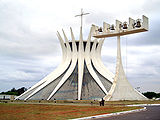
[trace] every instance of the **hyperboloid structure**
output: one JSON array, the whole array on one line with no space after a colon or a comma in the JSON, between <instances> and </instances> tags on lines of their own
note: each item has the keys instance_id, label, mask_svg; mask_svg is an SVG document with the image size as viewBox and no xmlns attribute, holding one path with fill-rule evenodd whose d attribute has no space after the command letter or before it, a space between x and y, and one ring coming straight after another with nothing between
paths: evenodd
<instances>
[{"instance_id":1,"label":"hyperboloid structure","mask_svg":"<svg viewBox=\"0 0 160 120\"><path fill-rule=\"evenodd\" d=\"M47 76L15 99L30 100L72 100L98 100L103 98L107 101L128 100L148 100L143 95L132 87L128 81L125 75L122 64L121 55L120 40L120 36L135 33L148 31L148 18L143 15L142 20L139 19L136 21L129 17L129 24L126 22L123 23L117 20L116 21L116 26L103 22L103 28L93 25L92 26L87 40L83 40L82 29L81 25L80 31L80 35L79 40L75 40L75 38L71 28L70 27L71 32L71 36L72 40L70 41L66 36L63 30L64 40L61 36L58 31L57 33L61 46L63 55L62 62L55 71L51 73ZM101 59L101 51L104 40L107 37L113 37L117 35L117 56L116 71L115 75L106 68L103 63ZM96 38L93 40L90 38Z\"/></svg>"}]
</instances>

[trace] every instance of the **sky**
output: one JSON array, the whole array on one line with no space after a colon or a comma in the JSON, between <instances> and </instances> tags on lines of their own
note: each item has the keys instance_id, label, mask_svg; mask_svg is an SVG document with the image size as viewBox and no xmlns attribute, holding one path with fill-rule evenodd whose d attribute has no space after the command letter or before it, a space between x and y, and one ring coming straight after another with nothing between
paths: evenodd
<instances>
[{"instance_id":1,"label":"sky","mask_svg":"<svg viewBox=\"0 0 160 120\"><path fill-rule=\"evenodd\" d=\"M143 14L149 18L149 31L147 32L129 35L121 37L122 53L122 59L127 78L134 88L139 88L138 90L141 92L153 91L154 92L160 92L160 43L159 38L160 40L160 0L151 0L153 1L145 0L100 0L96 1L90 0L18 0L0 0L0 92L12 89L13 87L17 89L23 87L29 88L30 87L39 81L51 72L61 63L62 53L59 41L56 35L57 30L62 34L62 28L64 30L70 40L70 27L72 27L76 39L79 39L80 23L80 18L74 16L80 13L82 7L84 11L91 14L84 16L83 23L83 35L84 41L87 37L92 24L102 26L104 21L110 24L114 24L116 19L117 19L123 22L128 20L129 17L136 19L141 18ZM102 51L102 60L105 66L115 74L116 62L116 37L105 39Z\"/></svg>"}]
</instances>

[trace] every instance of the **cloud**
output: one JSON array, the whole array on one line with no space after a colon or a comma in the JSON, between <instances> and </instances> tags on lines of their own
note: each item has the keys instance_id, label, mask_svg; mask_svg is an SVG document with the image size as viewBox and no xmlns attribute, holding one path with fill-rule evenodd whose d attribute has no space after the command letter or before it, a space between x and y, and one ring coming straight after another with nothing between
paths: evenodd
<instances>
[{"instance_id":1,"label":"cloud","mask_svg":"<svg viewBox=\"0 0 160 120\"><path fill-rule=\"evenodd\" d=\"M56 1L45 0L47 1L39 0L19 0L15 1L11 0L1 0L0 3L0 48L0 91L8 90L14 87L30 87L52 71L60 64L61 58L61 50L59 42L56 36L57 29L61 33L61 29L64 28L67 36L70 40L70 32L69 27L72 26L76 39L79 39L79 35L80 19L73 17L80 12L80 8L84 7L84 12L89 12L90 14L84 17L83 28L84 39L86 39L88 35L91 24L102 26L103 21L113 24L117 18L121 21L127 21L129 16L135 19L139 18L143 14L149 17L150 24L148 32L121 37L122 50L122 54L124 69L126 69L126 62L127 64L127 76L129 80L135 87L140 85L142 90L158 91L157 86L159 82L160 72L159 65L159 40L160 36L159 31L160 21L159 13L160 9L158 0L153 0L151 3L146 0L136 0L132 1L124 0L118 1L114 0L110 1L111 0L94 1L96 2L83 0L81 1L72 1L74 0L64 1L60 0L55 2ZM105 39L103 48L102 49L102 59L107 68L114 73L116 64L116 51L117 45L116 37ZM127 41L127 53L126 50L126 39ZM127 62L126 59L126 52L127 54Z\"/></svg>"},{"instance_id":2,"label":"cloud","mask_svg":"<svg viewBox=\"0 0 160 120\"><path fill-rule=\"evenodd\" d=\"M57 38L55 34L50 31L45 31L46 29L45 28L43 33L41 30L37 31L30 26L29 21L29 19L27 22L25 15L28 16L28 12L30 13L26 7L26 6L18 2L13 3L10 1L8 2L0 2L0 10L1 12L0 17L2 18L0 21L1 28L0 29L0 58L1 62L0 67L0 82L3 83L1 87L0 91L6 90L11 88L14 87L22 86L23 84L27 87L31 86L32 85L41 79L55 69L56 67L60 62L61 49L59 44L59 40ZM9 83L3 87L2 87L5 83ZM11 82L15 84L8 84ZM24 84L25 82L27 85Z\"/></svg>"}]
</instances>

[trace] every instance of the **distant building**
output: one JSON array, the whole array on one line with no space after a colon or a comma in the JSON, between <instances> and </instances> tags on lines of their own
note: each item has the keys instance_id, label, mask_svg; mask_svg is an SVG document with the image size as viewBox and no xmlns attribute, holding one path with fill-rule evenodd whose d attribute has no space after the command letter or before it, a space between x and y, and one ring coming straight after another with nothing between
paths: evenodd
<instances>
[{"instance_id":1,"label":"distant building","mask_svg":"<svg viewBox=\"0 0 160 120\"><path fill-rule=\"evenodd\" d=\"M0 100L13 100L17 97L14 95L9 95L1 94L0 96Z\"/></svg>"}]
</instances>

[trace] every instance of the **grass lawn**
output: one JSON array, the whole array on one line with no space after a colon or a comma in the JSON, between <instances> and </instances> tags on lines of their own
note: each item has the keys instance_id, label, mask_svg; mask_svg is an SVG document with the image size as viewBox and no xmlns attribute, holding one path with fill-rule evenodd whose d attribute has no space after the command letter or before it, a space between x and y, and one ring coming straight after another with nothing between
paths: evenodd
<instances>
[{"instance_id":1,"label":"grass lawn","mask_svg":"<svg viewBox=\"0 0 160 120\"><path fill-rule=\"evenodd\" d=\"M11 103L13 104L7 103L0 103L0 120L64 120L68 119L84 117L89 116L95 115L104 114L115 112L122 111L130 110L139 108L141 107L133 107L115 106L84 106L66 105L60 105L42 104L17 104Z\"/></svg>"}]
</instances>

